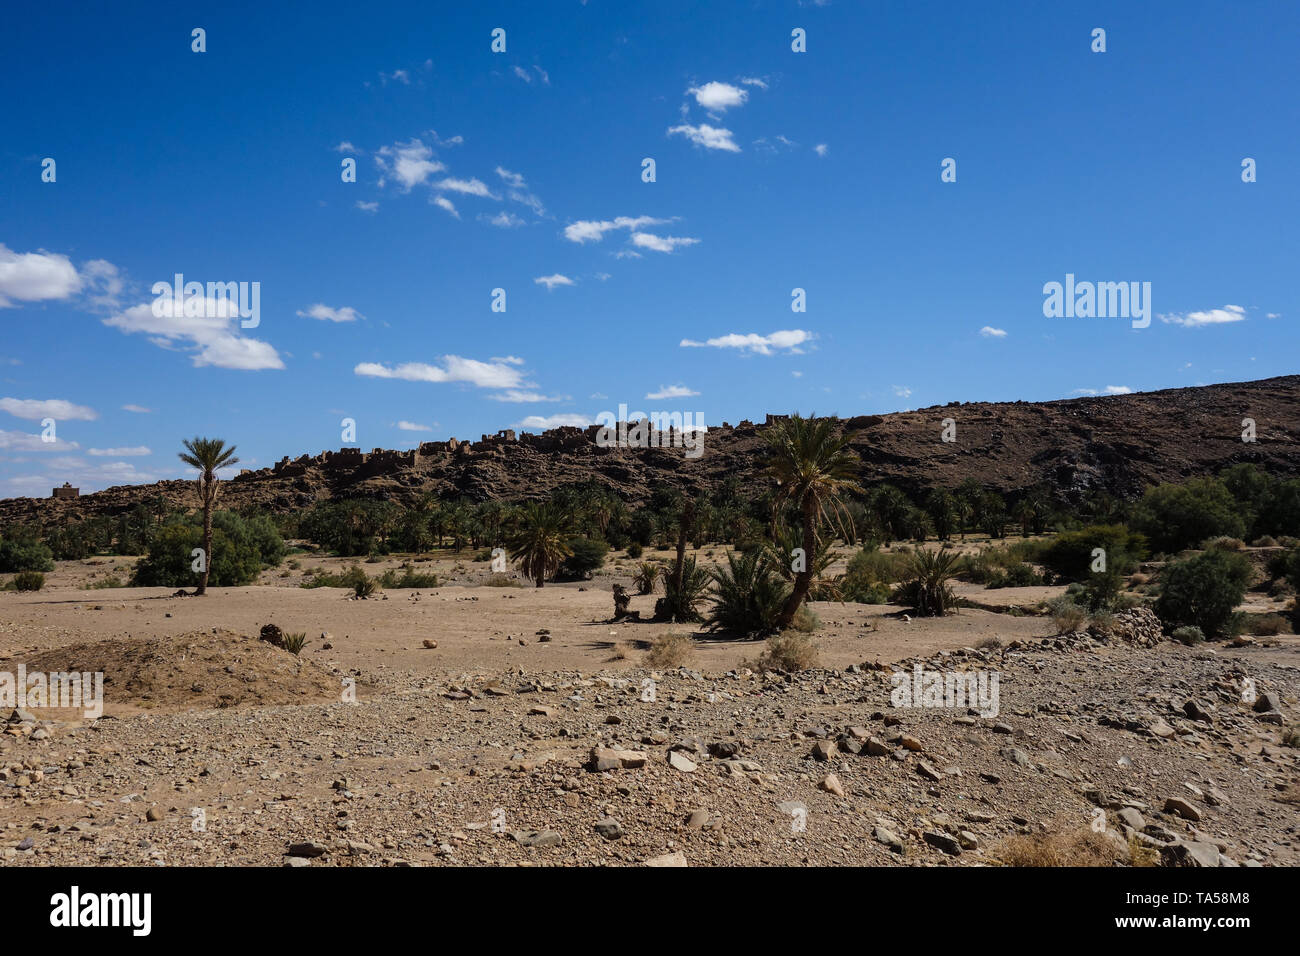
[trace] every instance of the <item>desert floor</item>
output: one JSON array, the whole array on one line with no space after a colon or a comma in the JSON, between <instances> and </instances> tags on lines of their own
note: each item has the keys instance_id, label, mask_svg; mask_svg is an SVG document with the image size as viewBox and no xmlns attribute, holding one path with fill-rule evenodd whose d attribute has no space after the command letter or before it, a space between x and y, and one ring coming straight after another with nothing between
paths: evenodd
<instances>
[{"instance_id":1,"label":"desert floor","mask_svg":"<svg viewBox=\"0 0 1300 956\"><path fill-rule=\"evenodd\" d=\"M485 587L486 566L462 555L417 564L447 582L434 589L392 590L363 602L342 589L298 587L311 567L341 571L352 561L299 554L296 567L266 571L257 586L212 589L205 598L175 597L164 589L92 588L96 581L127 578L132 558L62 562L39 593L0 592L0 668L103 670L106 676L104 720L48 710L0 735L0 864L105 863L300 865L489 864L995 864L1007 857L1007 840L1082 832L1100 807L1112 824L1107 852L1129 861L1135 833L1164 860L1290 865L1298 862L1297 752L1281 743L1291 717L1266 719L1242 701L1247 677L1291 714L1300 688L1300 639L1288 634L1235 647L1122 646L1081 636L1056 640L1050 618L967 608L943 619L909 619L896 607L817 602L819 667L797 675L756 676L745 667L764 647L672 624L611 623L613 582L626 583L631 562L617 555L592 581L534 587ZM922 662L934 670L996 669L1003 683L1000 715L891 707L888 664ZM684 667L653 671L643 659L650 641L667 632L695 634L695 647ZM991 607L1031 606L1061 588L985 589L959 584L958 592ZM300 658L254 639L268 622L310 638ZM620 768L596 773L589 765L593 746L634 752ZM371 576L402 563L396 558L362 566ZM655 598L644 595L631 604L648 617ZM345 701L339 687L354 679L358 700ZM1203 703L1205 720L1188 716L1187 700ZM793 806L803 807L805 829L791 825ZM643 700L647 679L658 689L654 700Z\"/></svg>"}]
</instances>

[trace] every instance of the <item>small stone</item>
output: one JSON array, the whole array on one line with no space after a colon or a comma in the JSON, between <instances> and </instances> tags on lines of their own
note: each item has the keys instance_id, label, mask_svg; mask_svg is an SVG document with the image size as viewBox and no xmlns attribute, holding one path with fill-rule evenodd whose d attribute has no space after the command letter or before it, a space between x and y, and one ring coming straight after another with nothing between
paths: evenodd
<instances>
[{"instance_id":1,"label":"small stone","mask_svg":"<svg viewBox=\"0 0 1300 956\"><path fill-rule=\"evenodd\" d=\"M812 750L812 755L814 759L820 762L826 762L833 756L837 749L837 745L830 741L822 740L816 743Z\"/></svg>"},{"instance_id":2,"label":"small stone","mask_svg":"<svg viewBox=\"0 0 1300 956\"><path fill-rule=\"evenodd\" d=\"M660 855L646 860L644 865L648 867L686 867L688 864L684 855L680 850L676 852Z\"/></svg>"},{"instance_id":3,"label":"small stone","mask_svg":"<svg viewBox=\"0 0 1300 956\"><path fill-rule=\"evenodd\" d=\"M512 831L509 836L516 842L525 847L549 847L559 845L562 841L561 835L557 832L546 830L541 831L533 830Z\"/></svg>"},{"instance_id":4,"label":"small stone","mask_svg":"<svg viewBox=\"0 0 1300 956\"><path fill-rule=\"evenodd\" d=\"M922 834L924 841L947 855L957 856L962 852L962 848L958 840L945 833L927 831Z\"/></svg>"},{"instance_id":5,"label":"small stone","mask_svg":"<svg viewBox=\"0 0 1300 956\"><path fill-rule=\"evenodd\" d=\"M146 819L150 822L159 822L162 818L162 814L157 807L150 807L146 813Z\"/></svg>"},{"instance_id":6,"label":"small stone","mask_svg":"<svg viewBox=\"0 0 1300 956\"><path fill-rule=\"evenodd\" d=\"M1166 800L1164 807L1165 813L1172 813L1182 818L1194 822L1202 820L1202 813L1191 803L1179 797L1171 797Z\"/></svg>"},{"instance_id":7,"label":"small stone","mask_svg":"<svg viewBox=\"0 0 1300 956\"><path fill-rule=\"evenodd\" d=\"M1124 807L1117 812L1117 816L1122 823L1127 826L1136 831L1141 831L1146 827L1146 822L1142 814L1137 810L1131 807Z\"/></svg>"},{"instance_id":8,"label":"small stone","mask_svg":"<svg viewBox=\"0 0 1300 956\"><path fill-rule=\"evenodd\" d=\"M323 856L328 852L328 848L322 844L314 842L302 842L291 844L288 849L288 857L301 857L314 858Z\"/></svg>"},{"instance_id":9,"label":"small stone","mask_svg":"<svg viewBox=\"0 0 1300 956\"><path fill-rule=\"evenodd\" d=\"M819 784L819 789L840 797L846 796L843 786L838 778L835 774L827 774Z\"/></svg>"},{"instance_id":10,"label":"small stone","mask_svg":"<svg viewBox=\"0 0 1300 956\"><path fill-rule=\"evenodd\" d=\"M918 773L926 779L935 782L942 780L942 775L924 760L919 760L917 767Z\"/></svg>"},{"instance_id":11,"label":"small stone","mask_svg":"<svg viewBox=\"0 0 1300 956\"><path fill-rule=\"evenodd\" d=\"M598 835L608 840L618 840L624 836L625 832L620 822L613 818L604 818L596 823L594 827Z\"/></svg>"},{"instance_id":12,"label":"small stone","mask_svg":"<svg viewBox=\"0 0 1300 956\"><path fill-rule=\"evenodd\" d=\"M904 849L904 845L901 839L891 831L883 827L876 826L873 831L873 838L879 843L887 847L894 852L901 853Z\"/></svg>"},{"instance_id":13,"label":"small stone","mask_svg":"<svg viewBox=\"0 0 1300 956\"><path fill-rule=\"evenodd\" d=\"M679 751L669 751L668 760L669 765L675 769L685 773L689 773L693 772L697 769L697 765L691 760Z\"/></svg>"}]
</instances>

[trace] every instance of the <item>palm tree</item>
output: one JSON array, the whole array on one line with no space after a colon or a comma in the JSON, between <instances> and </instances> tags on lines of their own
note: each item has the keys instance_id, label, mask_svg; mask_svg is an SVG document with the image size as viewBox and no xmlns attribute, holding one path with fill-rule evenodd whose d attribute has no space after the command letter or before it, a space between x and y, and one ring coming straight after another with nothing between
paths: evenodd
<instances>
[{"instance_id":1,"label":"palm tree","mask_svg":"<svg viewBox=\"0 0 1300 956\"><path fill-rule=\"evenodd\" d=\"M543 587L546 578L554 575L565 558L572 553L568 540L567 522L562 512L554 507L533 502L521 507L516 526L507 540L508 553L511 560L519 562L521 572L534 579L538 588Z\"/></svg>"},{"instance_id":2,"label":"palm tree","mask_svg":"<svg viewBox=\"0 0 1300 956\"><path fill-rule=\"evenodd\" d=\"M847 492L860 490L855 477L857 457L849 448L849 437L838 433L834 419L804 418L796 413L772 427L766 436L771 453L768 469L779 485L772 504L777 514L786 503L798 507L802 517L804 569L795 575L794 586L774 623L777 628L787 628L809 592L816 572L814 558L817 553L818 528L829 513L838 520L843 514L844 504L841 497Z\"/></svg>"},{"instance_id":3,"label":"palm tree","mask_svg":"<svg viewBox=\"0 0 1300 956\"><path fill-rule=\"evenodd\" d=\"M178 456L185 463L200 470L199 487L203 511L203 569L195 596L205 596L212 563L212 509L218 493L218 482L216 471L221 468L237 464L239 460L234 454L235 446L226 447L223 439L196 438L182 442L187 451Z\"/></svg>"}]
</instances>

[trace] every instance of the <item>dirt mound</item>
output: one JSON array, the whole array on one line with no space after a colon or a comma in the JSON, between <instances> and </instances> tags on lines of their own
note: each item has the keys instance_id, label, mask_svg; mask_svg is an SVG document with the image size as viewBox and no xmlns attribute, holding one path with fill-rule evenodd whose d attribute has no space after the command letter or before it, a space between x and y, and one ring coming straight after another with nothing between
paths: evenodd
<instances>
[{"instance_id":1,"label":"dirt mound","mask_svg":"<svg viewBox=\"0 0 1300 956\"><path fill-rule=\"evenodd\" d=\"M105 712L168 711L259 705L295 704L340 699L340 679L318 664L261 641L229 630L213 630L157 639L112 640L72 645L33 656L24 662L28 672L101 672L104 676Z\"/></svg>"}]
</instances>

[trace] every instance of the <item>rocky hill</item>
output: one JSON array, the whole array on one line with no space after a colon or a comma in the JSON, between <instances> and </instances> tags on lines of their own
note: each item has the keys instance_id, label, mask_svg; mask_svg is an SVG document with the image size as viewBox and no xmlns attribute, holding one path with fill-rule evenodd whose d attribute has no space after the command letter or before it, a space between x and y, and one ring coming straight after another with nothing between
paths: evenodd
<instances>
[{"instance_id":1,"label":"rocky hill","mask_svg":"<svg viewBox=\"0 0 1300 956\"><path fill-rule=\"evenodd\" d=\"M1009 496L1043 482L1068 501L1096 488L1124 498L1138 495L1146 485L1212 473L1229 463L1252 462L1278 475L1300 475L1300 375L1258 381L1046 402L983 403L961 402L886 415L844 419L861 462L863 483L892 482L912 493L934 486L953 487L970 477ZM478 441L429 442L408 451L346 449L283 459L272 468L243 472L225 484L222 501L228 507L259 506L279 513L333 498L384 498L406 504L425 492L476 499L538 497L558 485L592 479L614 488L628 501L643 501L657 482L701 491L734 476L748 488L760 484L766 432L777 415L764 422L709 427L700 455L688 458L678 431L655 432L651 439L664 447L600 447L596 429L561 428L536 435L505 431ZM195 505L194 482L175 480L140 486L120 486L71 500L18 498L0 501L0 522L56 522L73 515L115 514L160 497L178 506ZM1244 418L1254 420L1256 441L1243 441Z\"/></svg>"}]
</instances>

